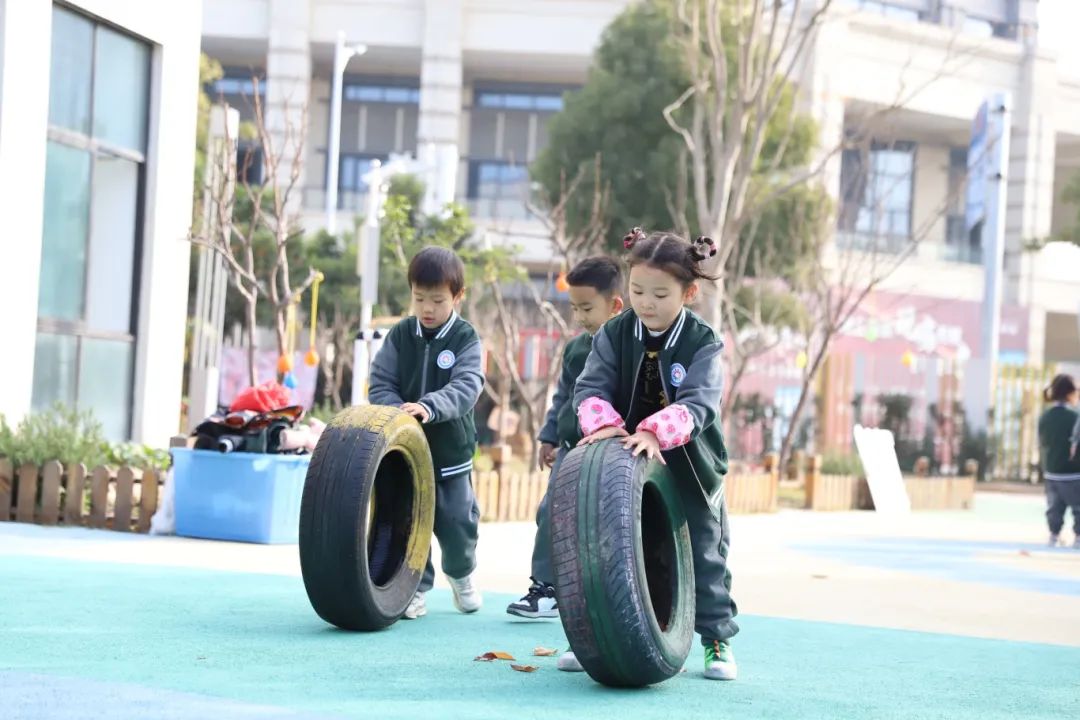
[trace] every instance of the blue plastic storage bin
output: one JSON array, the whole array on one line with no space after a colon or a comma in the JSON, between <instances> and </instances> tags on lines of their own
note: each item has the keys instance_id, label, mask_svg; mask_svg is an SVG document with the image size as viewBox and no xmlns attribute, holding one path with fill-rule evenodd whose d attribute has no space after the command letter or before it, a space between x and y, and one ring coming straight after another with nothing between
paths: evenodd
<instances>
[{"instance_id":1,"label":"blue plastic storage bin","mask_svg":"<svg viewBox=\"0 0 1080 720\"><path fill-rule=\"evenodd\" d=\"M231 453L180 448L172 450L174 478L176 535L188 537L242 541L266 544L298 543L299 519L302 493L310 456Z\"/></svg>"}]
</instances>

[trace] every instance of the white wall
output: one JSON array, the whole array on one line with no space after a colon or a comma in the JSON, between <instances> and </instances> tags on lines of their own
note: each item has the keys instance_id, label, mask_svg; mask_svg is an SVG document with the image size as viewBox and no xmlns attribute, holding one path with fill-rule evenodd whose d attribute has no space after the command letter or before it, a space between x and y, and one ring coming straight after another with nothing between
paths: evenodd
<instances>
[{"instance_id":1,"label":"white wall","mask_svg":"<svg viewBox=\"0 0 1080 720\"><path fill-rule=\"evenodd\" d=\"M107 21L154 44L145 195L139 318L134 387L133 438L162 446L177 431L181 398L189 255L187 235L190 226L201 9L200 3L163 0L77 0L67 3L75 9ZM3 101L0 105L0 212L6 219L5 234L20 240L3 244L7 296L18 299L18 312L0 313L0 338L19 351L4 354L4 381L0 386L0 409L14 419L30 409L33 370L33 356L41 246L49 82L52 3L48 0L5 0Z\"/></svg>"},{"instance_id":2,"label":"white wall","mask_svg":"<svg viewBox=\"0 0 1080 720\"><path fill-rule=\"evenodd\" d=\"M15 422L30 409L33 375L41 246L47 122L48 117L51 19L51 3L47 0L0 0L3 23L2 55L0 65L0 215L4 219L4 236L0 244L7 309L0 313L0 334L7 350L0 360L0 410L10 422Z\"/></svg>"},{"instance_id":3,"label":"white wall","mask_svg":"<svg viewBox=\"0 0 1080 720\"><path fill-rule=\"evenodd\" d=\"M921 143L916 146L915 160L912 223L912 232L917 235L924 244L938 246L944 244L946 228L946 210L945 206L948 196L949 147Z\"/></svg>"}]
</instances>

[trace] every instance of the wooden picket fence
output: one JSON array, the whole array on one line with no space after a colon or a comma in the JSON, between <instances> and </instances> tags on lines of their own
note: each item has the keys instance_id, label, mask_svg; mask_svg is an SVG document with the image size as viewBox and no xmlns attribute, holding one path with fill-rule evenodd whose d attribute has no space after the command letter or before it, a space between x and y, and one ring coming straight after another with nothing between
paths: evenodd
<instances>
[{"instance_id":1,"label":"wooden picket fence","mask_svg":"<svg viewBox=\"0 0 1080 720\"><path fill-rule=\"evenodd\" d=\"M123 466L119 468L98 467L88 472L83 464L65 466L54 460L41 466L25 465L15 469L8 459L0 458L0 522L11 521L44 525L81 526L125 532L148 533L151 518L158 508L160 478L156 472Z\"/></svg>"},{"instance_id":2,"label":"wooden picket fence","mask_svg":"<svg viewBox=\"0 0 1080 720\"><path fill-rule=\"evenodd\" d=\"M998 368L998 375L995 387L995 410L991 435L992 442L990 452L992 458L990 475L994 480L1038 482L1039 445L1037 431L1039 416L1045 408L1042 393L1057 371L1053 364L1042 367L1003 365Z\"/></svg>"},{"instance_id":3,"label":"wooden picket fence","mask_svg":"<svg viewBox=\"0 0 1080 720\"><path fill-rule=\"evenodd\" d=\"M481 519L485 522L529 522L535 519L536 512L547 488L548 473L509 474L501 476L498 472L490 471L473 474L473 486L481 511ZM725 489L729 512L733 514L777 512L778 476L769 472L753 473L732 473L727 476Z\"/></svg>"},{"instance_id":4,"label":"wooden picket fence","mask_svg":"<svg viewBox=\"0 0 1080 720\"><path fill-rule=\"evenodd\" d=\"M805 482L805 508L817 511L836 511L867 510L875 508L866 478L853 475L829 475L820 473L821 461L819 456L807 458ZM904 482L912 510L967 510L974 506L976 480L973 467L968 467L969 474L958 476L904 476Z\"/></svg>"}]
</instances>

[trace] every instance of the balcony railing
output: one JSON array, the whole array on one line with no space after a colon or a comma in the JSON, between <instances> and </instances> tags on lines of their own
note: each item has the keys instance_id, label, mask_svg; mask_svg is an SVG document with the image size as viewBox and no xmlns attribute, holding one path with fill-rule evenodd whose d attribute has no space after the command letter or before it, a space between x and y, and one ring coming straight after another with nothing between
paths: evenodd
<instances>
[{"instance_id":1,"label":"balcony railing","mask_svg":"<svg viewBox=\"0 0 1080 720\"><path fill-rule=\"evenodd\" d=\"M944 238L926 237L921 240L917 249L917 254L920 258L959 263L979 265L983 262L982 249L980 245L973 243L965 228L965 219L963 215L955 214L946 217ZM899 255L911 249L912 239L904 236L876 235L845 231L839 231L837 235L837 245L838 249L890 255Z\"/></svg>"},{"instance_id":2,"label":"balcony railing","mask_svg":"<svg viewBox=\"0 0 1080 720\"><path fill-rule=\"evenodd\" d=\"M338 194L337 207L339 211L361 214L366 210L367 193L341 190ZM310 186L303 189L303 208L310 210L324 210L326 201L326 190L320 186Z\"/></svg>"},{"instance_id":3,"label":"balcony railing","mask_svg":"<svg viewBox=\"0 0 1080 720\"><path fill-rule=\"evenodd\" d=\"M974 264L982 264L983 258L981 245L973 243L965 226L965 219L963 215L949 215L946 219L946 235L942 258L947 261Z\"/></svg>"},{"instance_id":4,"label":"balcony railing","mask_svg":"<svg viewBox=\"0 0 1080 720\"><path fill-rule=\"evenodd\" d=\"M471 198L466 200L466 205L472 218L482 220L526 220L534 218L528 210L525 201L519 198Z\"/></svg>"},{"instance_id":5,"label":"balcony railing","mask_svg":"<svg viewBox=\"0 0 1080 720\"><path fill-rule=\"evenodd\" d=\"M889 235L875 235L845 231L837 231L837 248L844 250L852 250L869 253L878 253L892 255L898 255L904 253L910 248L912 241L910 237Z\"/></svg>"}]
</instances>

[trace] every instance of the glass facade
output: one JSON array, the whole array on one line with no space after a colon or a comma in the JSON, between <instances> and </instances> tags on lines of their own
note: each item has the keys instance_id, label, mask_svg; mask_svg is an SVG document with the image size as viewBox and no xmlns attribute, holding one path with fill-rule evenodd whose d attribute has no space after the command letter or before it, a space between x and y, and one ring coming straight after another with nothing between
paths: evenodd
<instances>
[{"instance_id":1,"label":"glass facade","mask_svg":"<svg viewBox=\"0 0 1080 720\"><path fill-rule=\"evenodd\" d=\"M842 206L839 218L840 230L859 236L896 240L911 239L915 156L915 144L910 142L874 143L867 149L844 150L841 177Z\"/></svg>"},{"instance_id":2,"label":"glass facade","mask_svg":"<svg viewBox=\"0 0 1080 720\"><path fill-rule=\"evenodd\" d=\"M54 6L50 86L50 102L36 350L32 402L36 411L58 402L93 411L112 440L126 439L130 435L133 375L137 321L136 308L150 85L151 47L146 43L59 6Z\"/></svg>"}]
</instances>

